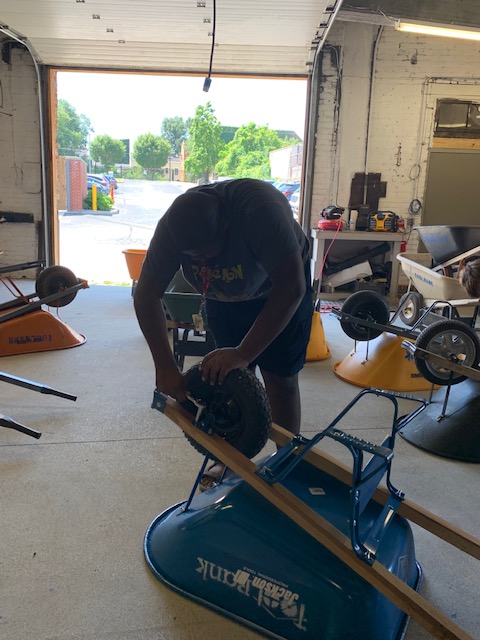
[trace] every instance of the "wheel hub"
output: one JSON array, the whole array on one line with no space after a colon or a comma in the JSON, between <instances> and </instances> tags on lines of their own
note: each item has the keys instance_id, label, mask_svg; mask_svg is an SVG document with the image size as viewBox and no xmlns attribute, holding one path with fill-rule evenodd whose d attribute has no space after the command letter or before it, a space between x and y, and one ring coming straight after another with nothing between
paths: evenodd
<instances>
[{"instance_id":1,"label":"wheel hub","mask_svg":"<svg viewBox=\"0 0 480 640\"><path fill-rule=\"evenodd\" d=\"M226 438L234 436L242 426L242 418L240 408L235 398L219 389L208 404L207 411L213 416L214 422L213 431L219 435Z\"/></svg>"}]
</instances>

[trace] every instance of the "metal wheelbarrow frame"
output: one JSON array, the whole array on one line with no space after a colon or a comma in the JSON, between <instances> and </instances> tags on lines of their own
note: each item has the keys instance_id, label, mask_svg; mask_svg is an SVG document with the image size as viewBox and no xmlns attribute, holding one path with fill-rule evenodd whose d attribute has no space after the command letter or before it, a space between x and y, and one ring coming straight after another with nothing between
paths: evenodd
<instances>
[{"instance_id":1,"label":"metal wheelbarrow frame","mask_svg":"<svg viewBox=\"0 0 480 640\"><path fill-rule=\"evenodd\" d=\"M474 329L480 309L480 300L467 297L467 293L457 278L453 277L453 267L463 259L480 252L480 227L469 227L427 226L415 228L431 254L400 253L397 257L409 282L409 287L392 316L387 302L376 292L362 291L355 293L348 298L340 311L332 311L340 320L344 332L354 340L367 341L378 337L384 332L392 333L414 343L419 349L418 353L410 352L421 375L434 385L452 385L464 381L468 376L444 367L437 361L420 357L423 351L432 352L445 359L468 368L476 368L480 360L480 342ZM407 329L395 323L400 318Z\"/></svg>"},{"instance_id":2,"label":"metal wheelbarrow frame","mask_svg":"<svg viewBox=\"0 0 480 640\"><path fill-rule=\"evenodd\" d=\"M475 368L480 360L480 341L474 329L466 323L454 317L454 305L447 301L434 301L420 316L412 327L407 328L394 324L402 307L399 307L392 317L387 301L379 294L373 291L360 291L351 295L345 302L341 310L332 309L332 314L338 318L345 333L356 341L369 341L378 337L384 332L392 333L414 343L420 350L433 352L445 359L466 367ZM436 362L422 358L419 351L418 356L413 353L415 364L421 375L434 385L450 385L460 383L468 377L468 370L462 376L457 369L453 370L447 369Z\"/></svg>"}]
</instances>

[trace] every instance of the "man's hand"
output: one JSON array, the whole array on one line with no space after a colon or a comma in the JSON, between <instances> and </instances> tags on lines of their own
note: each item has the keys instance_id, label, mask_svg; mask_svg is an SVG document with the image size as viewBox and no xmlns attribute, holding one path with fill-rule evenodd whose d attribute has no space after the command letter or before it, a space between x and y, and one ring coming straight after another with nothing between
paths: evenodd
<instances>
[{"instance_id":1,"label":"man's hand","mask_svg":"<svg viewBox=\"0 0 480 640\"><path fill-rule=\"evenodd\" d=\"M181 373L177 368L164 370L157 370L156 375L156 387L158 391L175 399L179 402L184 402L187 398L187 391L185 387L185 379Z\"/></svg>"},{"instance_id":2,"label":"man's hand","mask_svg":"<svg viewBox=\"0 0 480 640\"><path fill-rule=\"evenodd\" d=\"M223 383L228 373L233 369L244 368L248 367L249 362L244 359L237 348L222 348L211 352L205 356L201 364L202 376L202 380L209 381L213 385Z\"/></svg>"}]
</instances>

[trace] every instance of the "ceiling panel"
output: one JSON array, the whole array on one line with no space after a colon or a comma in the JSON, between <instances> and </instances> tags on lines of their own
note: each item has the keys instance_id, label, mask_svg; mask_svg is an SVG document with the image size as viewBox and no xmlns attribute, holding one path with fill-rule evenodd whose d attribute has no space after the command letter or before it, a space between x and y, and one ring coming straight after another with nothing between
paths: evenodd
<instances>
[{"instance_id":1,"label":"ceiling panel","mask_svg":"<svg viewBox=\"0 0 480 640\"><path fill-rule=\"evenodd\" d=\"M41 63L54 66L195 73L206 73L209 65L213 26L213 0L14 0L0 0L0 22L4 33L12 33L26 39ZM310 52L325 36L343 0L216 0L215 48L212 73L307 75Z\"/></svg>"}]
</instances>

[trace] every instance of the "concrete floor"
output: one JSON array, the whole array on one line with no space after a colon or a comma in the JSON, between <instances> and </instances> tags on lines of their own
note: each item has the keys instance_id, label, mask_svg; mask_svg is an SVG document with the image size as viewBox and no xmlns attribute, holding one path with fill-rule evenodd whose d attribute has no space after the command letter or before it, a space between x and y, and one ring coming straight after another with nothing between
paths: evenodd
<instances>
[{"instance_id":1,"label":"concrete floor","mask_svg":"<svg viewBox=\"0 0 480 640\"><path fill-rule=\"evenodd\" d=\"M173 592L154 578L143 559L143 540L146 529L157 514L173 504L186 499L202 460L177 426L150 408L154 379L151 358L135 319L129 287L94 286L79 292L74 302L60 310L60 317L88 339L84 345L66 350L7 357L1 359L1 371L40 382L78 396L76 403L2 383L0 412L44 433L39 441L9 429L0 429L0 491L2 508L0 530L0 636L6 640L250 640L259 635ZM478 487L480 467L432 455L398 438L393 469L393 482L406 492L408 498L476 536L480 529ZM478 613L480 575L478 562L414 525L417 558L426 574L420 592L475 638L480 638L480 623ZM325 427L360 390L334 376L331 366L349 353L353 346L334 317L323 314L324 329L332 358L307 364L300 377L303 406L303 434L310 436ZM388 402L372 398L348 426L356 435L379 443L391 425L391 410ZM412 621L407 632L406 640L423 640L431 636ZM332 449L331 453L348 461L349 452ZM31 283L22 283L23 292L30 293ZM274 451L270 442L265 450Z\"/></svg>"}]
</instances>

